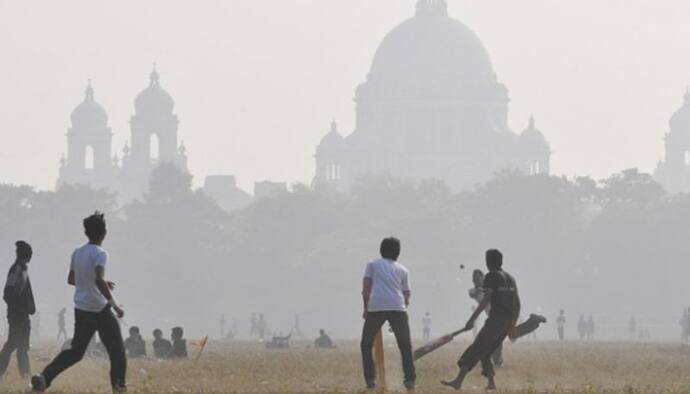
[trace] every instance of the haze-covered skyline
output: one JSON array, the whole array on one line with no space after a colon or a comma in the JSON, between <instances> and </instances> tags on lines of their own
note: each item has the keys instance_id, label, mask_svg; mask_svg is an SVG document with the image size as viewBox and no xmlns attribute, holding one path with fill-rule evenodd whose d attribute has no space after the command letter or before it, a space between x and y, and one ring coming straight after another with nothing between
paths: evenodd
<instances>
[{"instance_id":1,"label":"haze-covered skyline","mask_svg":"<svg viewBox=\"0 0 690 394\"><path fill-rule=\"evenodd\" d=\"M0 179L4 182L36 185L43 189L53 189L71 110L82 100L87 78L93 80L97 100L108 110L117 153L128 138L133 99L147 84L152 61L159 64L162 85L172 94L180 121L180 138L188 146L189 166L198 186L206 174L235 174L241 186L251 191L252 182L264 179L309 182L314 174L313 150L335 117L342 133L349 134L354 129L354 90L366 78L374 52L385 34L414 13L414 1L356 1L203 2L195 5L160 2L110 4L97 2L2 4L0 17L3 46L0 103L5 110L0 114L4 143L0 153ZM449 14L475 31L489 52L499 81L507 85L511 98L509 123L515 132L525 128L529 114L535 113L537 124L551 142L553 174L604 176L630 166L651 172L663 153L663 136L668 130L668 117L681 105L684 86L690 77L690 58L681 39L690 29L681 18L690 11L690 5L676 0L653 5L642 2L563 2L449 1Z\"/></svg>"}]
</instances>

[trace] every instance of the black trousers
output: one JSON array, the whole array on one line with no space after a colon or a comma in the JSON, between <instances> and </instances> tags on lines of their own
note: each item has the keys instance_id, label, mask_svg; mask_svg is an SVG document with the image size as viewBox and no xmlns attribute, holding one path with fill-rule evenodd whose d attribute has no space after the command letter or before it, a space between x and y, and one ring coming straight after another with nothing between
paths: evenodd
<instances>
[{"instance_id":1,"label":"black trousers","mask_svg":"<svg viewBox=\"0 0 690 394\"><path fill-rule=\"evenodd\" d=\"M21 376L25 378L31 375L30 365L28 353L30 346L30 340L31 326L29 316L19 318L8 318L9 332L7 340L0 352L0 376L4 375L8 367L10 359L12 353L16 350L19 371Z\"/></svg>"},{"instance_id":2,"label":"black trousers","mask_svg":"<svg viewBox=\"0 0 690 394\"><path fill-rule=\"evenodd\" d=\"M372 352L375 339L384 323L388 321L394 333L401 355L405 382L410 383L414 383L416 379L415 369L412 352L412 348L410 331L407 312L397 311L384 311L382 312L368 312L364 323L361 340L361 348L364 376L367 386L372 386L375 384L376 376L375 364Z\"/></svg>"},{"instance_id":3,"label":"black trousers","mask_svg":"<svg viewBox=\"0 0 690 394\"><path fill-rule=\"evenodd\" d=\"M62 372L78 362L82 359L93 336L97 332L109 355L111 366L110 375L111 385L118 385L125 386L126 380L127 361L120 327L110 308L106 307L100 312L88 312L75 309L75 318L74 335L72 341L71 348L63 351L42 371L49 387L53 380Z\"/></svg>"},{"instance_id":4,"label":"black trousers","mask_svg":"<svg viewBox=\"0 0 690 394\"><path fill-rule=\"evenodd\" d=\"M500 346L513 328L515 319L512 317L500 317L490 316L486 321L471 345L464 352L458 362L460 368L467 368L471 370L477 363L481 362L482 370L482 374L487 377L491 377L495 376L494 366L492 362L492 356Z\"/></svg>"}]
</instances>

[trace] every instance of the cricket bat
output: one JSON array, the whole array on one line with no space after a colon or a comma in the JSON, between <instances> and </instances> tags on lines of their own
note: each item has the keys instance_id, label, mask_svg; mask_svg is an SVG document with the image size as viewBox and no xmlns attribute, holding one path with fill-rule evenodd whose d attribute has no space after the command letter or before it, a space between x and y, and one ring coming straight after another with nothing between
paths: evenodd
<instances>
[{"instance_id":1,"label":"cricket bat","mask_svg":"<svg viewBox=\"0 0 690 394\"><path fill-rule=\"evenodd\" d=\"M469 330L464 328L443 336L426 344L423 346L415 350L413 354L413 357L415 361L432 352L450 342L457 336Z\"/></svg>"},{"instance_id":2,"label":"cricket bat","mask_svg":"<svg viewBox=\"0 0 690 394\"><path fill-rule=\"evenodd\" d=\"M377 373L377 379L379 383L379 387L385 391L386 387L386 378L385 359L383 341L383 334L380 330L375 339L374 346L374 352L375 362Z\"/></svg>"}]
</instances>

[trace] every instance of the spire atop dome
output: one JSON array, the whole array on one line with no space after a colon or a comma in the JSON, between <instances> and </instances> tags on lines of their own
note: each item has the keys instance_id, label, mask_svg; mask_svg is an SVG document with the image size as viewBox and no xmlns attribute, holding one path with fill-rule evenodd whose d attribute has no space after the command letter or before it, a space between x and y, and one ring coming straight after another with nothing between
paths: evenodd
<instances>
[{"instance_id":1,"label":"spire atop dome","mask_svg":"<svg viewBox=\"0 0 690 394\"><path fill-rule=\"evenodd\" d=\"M531 114L529 118L528 125L528 129L536 129L535 123L535 119L533 114Z\"/></svg>"},{"instance_id":2,"label":"spire atop dome","mask_svg":"<svg viewBox=\"0 0 690 394\"><path fill-rule=\"evenodd\" d=\"M448 8L446 0L418 0L416 7L416 16L448 16Z\"/></svg>"},{"instance_id":3,"label":"spire atop dome","mask_svg":"<svg viewBox=\"0 0 690 394\"><path fill-rule=\"evenodd\" d=\"M91 79L88 79L87 83L87 87L85 90L85 99L88 100L93 101L94 97L94 89L92 88Z\"/></svg>"},{"instance_id":4,"label":"spire atop dome","mask_svg":"<svg viewBox=\"0 0 690 394\"><path fill-rule=\"evenodd\" d=\"M153 65L153 69L150 75L150 81L151 85L158 85L159 83L160 76L157 70L157 65L154 61Z\"/></svg>"},{"instance_id":5,"label":"spire atop dome","mask_svg":"<svg viewBox=\"0 0 690 394\"><path fill-rule=\"evenodd\" d=\"M337 133L337 124L335 120L335 118L333 118L331 124L331 132L336 133Z\"/></svg>"}]
</instances>

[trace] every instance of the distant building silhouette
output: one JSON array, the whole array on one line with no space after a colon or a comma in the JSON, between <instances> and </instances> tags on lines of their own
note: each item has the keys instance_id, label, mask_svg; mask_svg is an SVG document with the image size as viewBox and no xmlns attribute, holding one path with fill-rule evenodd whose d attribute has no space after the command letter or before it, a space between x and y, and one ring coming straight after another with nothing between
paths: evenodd
<instances>
[{"instance_id":1,"label":"distant building silhouette","mask_svg":"<svg viewBox=\"0 0 690 394\"><path fill-rule=\"evenodd\" d=\"M335 121L316 149L316 165L315 184L329 184L339 188L347 187L359 176L370 173L385 173L413 179L434 178L441 179L457 190L488 180L498 170L511 168L534 174L549 172L550 148L542 133L536 129L534 119L530 119L528 128L519 136L508 127L508 93L506 87L497 81L488 53L476 35L462 23L449 17L445 0L418 0L416 15L395 28L386 36L376 52L367 80L357 88L354 100L356 104L356 128L346 138L338 132Z\"/></svg>"},{"instance_id":2,"label":"distant building silhouette","mask_svg":"<svg viewBox=\"0 0 690 394\"><path fill-rule=\"evenodd\" d=\"M94 90L89 81L83 102L78 105L71 114L71 125L67 133L67 155L62 157L57 184L58 188L65 184L80 184L89 186L95 189L108 189L119 194L121 202L127 202L140 196L148 190L149 179L152 171L158 164L165 162L172 163L182 170L188 173L186 150L183 142L178 143L178 118L174 111L174 101L171 95L161 86L159 74L154 64L149 80L149 86L137 95L134 102L135 114L130 118L131 136L131 145L125 144L121 157L112 153L112 141L113 133L108 124L108 115L104 108L95 101ZM226 175L215 175L205 178L204 192L216 200L222 208L231 211L244 208L252 202L252 196L237 187L234 176Z\"/></svg>"},{"instance_id":3,"label":"distant building silhouette","mask_svg":"<svg viewBox=\"0 0 690 394\"><path fill-rule=\"evenodd\" d=\"M669 122L670 130L665 137L665 160L659 163L655 172L654 176L657 181L664 185L667 190L672 193L685 192L690 192L690 88L685 93L683 105L672 116Z\"/></svg>"}]
</instances>

